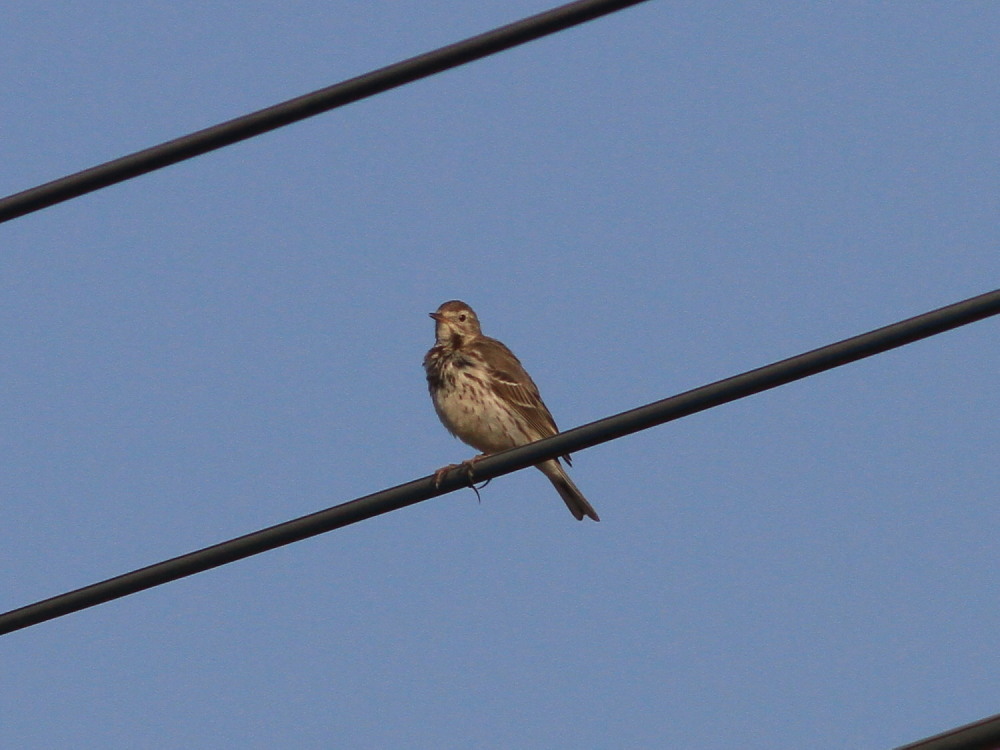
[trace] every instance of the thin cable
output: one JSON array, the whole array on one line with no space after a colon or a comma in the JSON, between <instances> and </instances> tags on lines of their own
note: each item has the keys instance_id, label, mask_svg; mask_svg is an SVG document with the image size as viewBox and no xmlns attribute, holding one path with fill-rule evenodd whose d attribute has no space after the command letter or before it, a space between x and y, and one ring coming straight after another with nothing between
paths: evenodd
<instances>
[{"instance_id":1,"label":"thin cable","mask_svg":"<svg viewBox=\"0 0 1000 750\"><path fill-rule=\"evenodd\" d=\"M577 451L896 348L1000 313L1000 290L994 291L738 375L523 446L484 458L474 466L477 481L494 478L570 452ZM465 487L468 481L464 469L450 471L436 488L432 476L425 477L333 507L1 614L0 631L1 635L308 538Z\"/></svg>"},{"instance_id":2,"label":"thin cable","mask_svg":"<svg viewBox=\"0 0 1000 750\"><path fill-rule=\"evenodd\" d=\"M147 173L374 95L586 22L649 0L580 0L435 50L252 113L128 155L0 199L0 223Z\"/></svg>"},{"instance_id":3,"label":"thin cable","mask_svg":"<svg viewBox=\"0 0 1000 750\"><path fill-rule=\"evenodd\" d=\"M898 748L895 750L995 750L1000 747L1000 713L942 733Z\"/></svg>"}]
</instances>

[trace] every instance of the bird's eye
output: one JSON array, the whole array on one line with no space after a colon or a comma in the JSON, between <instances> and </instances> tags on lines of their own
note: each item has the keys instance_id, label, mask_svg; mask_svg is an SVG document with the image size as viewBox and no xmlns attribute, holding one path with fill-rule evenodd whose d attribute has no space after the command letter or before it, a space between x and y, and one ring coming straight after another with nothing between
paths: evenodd
<instances>
[{"instance_id":1,"label":"bird's eye","mask_svg":"<svg viewBox=\"0 0 1000 750\"><path fill-rule=\"evenodd\" d=\"M458 318L460 322L464 322L465 321L467 317L466 314L460 314Z\"/></svg>"}]
</instances>

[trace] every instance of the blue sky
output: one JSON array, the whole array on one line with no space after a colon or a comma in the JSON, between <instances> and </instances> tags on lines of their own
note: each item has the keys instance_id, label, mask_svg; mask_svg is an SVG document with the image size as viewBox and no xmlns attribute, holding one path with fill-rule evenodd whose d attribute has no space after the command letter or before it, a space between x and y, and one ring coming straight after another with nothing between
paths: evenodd
<instances>
[{"instance_id":1,"label":"blue sky","mask_svg":"<svg viewBox=\"0 0 1000 750\"><path fill-rule=\"evenodd\" d=\"M446 299L463 298L522 360L565 429L998 287L999 7L993 3L648 3L594 23L0 226L0 328L4 342L0 549L0 608L6 610L393 485L473 455L437 424L419 365L434 333L426 314ZM527 471L440 499L1 638L0 731L7 747L828 748L894 746L1000 711L998 574L998 321L991 320L575 455L572 476L602 516L601 524L575 522L541 474ZM0 47L0 193L8 194L549 8L539 2L181 2L21 3L6 8Z\"/></svg>"}]
</instances>

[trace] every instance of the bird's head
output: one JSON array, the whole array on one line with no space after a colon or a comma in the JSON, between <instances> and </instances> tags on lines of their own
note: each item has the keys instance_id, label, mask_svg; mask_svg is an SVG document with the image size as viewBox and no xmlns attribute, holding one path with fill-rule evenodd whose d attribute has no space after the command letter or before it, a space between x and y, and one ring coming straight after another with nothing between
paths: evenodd
<instances>
[{"instance_id":1,"label":"bird's head","mask_svg":"<svg viewBox=\"0 0 1000 750\"><path fill-rule=\"evenodd\" d=\"M457 300L453 300L444 303L434 312L429 314L436 322L436 338L438 344L450 345L454 347L461 345L461 341L481 335L480 324L475 312L464 302Z\"/></svg>"}]
</instances>

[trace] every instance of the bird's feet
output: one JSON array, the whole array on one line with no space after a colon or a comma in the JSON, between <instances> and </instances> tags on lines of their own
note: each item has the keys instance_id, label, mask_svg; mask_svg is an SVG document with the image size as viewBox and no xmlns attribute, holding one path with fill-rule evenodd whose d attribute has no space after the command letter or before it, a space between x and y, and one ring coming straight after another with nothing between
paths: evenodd
<instances>
[{"instance_id":1,"label":"bird's feet","mask_svg":"<svg viewBox=\"0 0 1000 750\"><path fill-rule=\"evenodd\" d=\"M434 484L435 488L439 488L444 478L451 470L463 467L465 468L467 478L470 486L475 489L474 470L474 464L484 458L487 454L480 454L459 464L450 464L437 470L434 475Z\"/></svg>"},{"instance_id":2,"label":"bird's feet","mask_svg":"<svg viewBox=\"0 0 1000 750\"><path fill-rule=\"evenodd\" d=\"M458 468L459 465L455 464L449 464L437 470L434 474L434 485L435 489L440 488L440 485L445 476L449 472L453 469Z\"/></svg>"}]
</instances>

